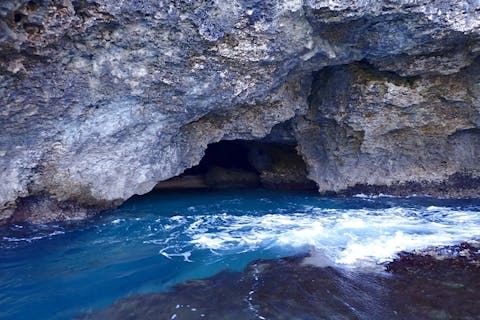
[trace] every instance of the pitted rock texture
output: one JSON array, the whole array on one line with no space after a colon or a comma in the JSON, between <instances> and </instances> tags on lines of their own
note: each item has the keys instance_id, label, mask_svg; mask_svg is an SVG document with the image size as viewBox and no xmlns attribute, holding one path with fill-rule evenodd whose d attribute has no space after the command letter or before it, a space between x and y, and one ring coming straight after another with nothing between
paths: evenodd
<instances>
[{"instance_id":1,"label":"pitted rock texture","mask_svg":"<svg viewBox=\"0 0 480 320\"><path fill-rule=\"evenodd\" d=\"M146 193L159 182L178 175L199 162L208 144L225 139L262 139L277 125L289 120L294 133L287 135L289 145L294 134L310 174L322 191L340 191L358 184L390 185L397 183L424 181L441 182L456 173L474 175L480 164L475 160L478 138L478 80L475 76L476 58L480 52L480 3L468 0L327 1L319 0L216 1L128 0L4 0L0 7L0 223L21 216L29 220L25 207L34 196L51 203L37 208L54 208L58 202L74 203L80 208L104 208L118 204L133 195ZM49 220L56 214L46 210L34 215ZM356 72L358 60L369 69ZM366 165L380 169L361 172ZM361 99L356 109L354 95ZM393 144L401 140L398 152ZM348 177L349 165L354 173ZM336 81L341 87L329 84Z\"/></svg>"},{"instance_id":2,"label":"pitted rock texture","mask_svg":"<svg viewBox=\"0 0 480 320\"><path fill-rule=\"evenodd\" d=\"M318 183L321 191L340 191L360 185L373 186L388 186L392 192L402 186L408 191L412 182L421 183L430 188L432 183L436 182L443 185L445 195L453 191L446 185L455 175L463 174L463 183L479 178L480 134L478 127L480 120L480 69L478 64L465 68L460 73L449 76L428 76L409 78L395 77L388 73L380 72L365 64L352 64L347 66L329 68L318 74L311 99L311 108L305 117L298 122L297 134L302 152L310 167L310 177ZM464 191L478 191L477 186Z\"/></svg>"}]
</instances>

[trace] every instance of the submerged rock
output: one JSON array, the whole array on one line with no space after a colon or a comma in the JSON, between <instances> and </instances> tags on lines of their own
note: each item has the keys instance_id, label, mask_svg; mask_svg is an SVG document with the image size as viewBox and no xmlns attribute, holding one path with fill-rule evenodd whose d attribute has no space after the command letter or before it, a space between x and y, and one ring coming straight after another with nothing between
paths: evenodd
<instances>
[{"instance_id":1,"label":"submerged rock","mask_svg":"<svg viewBox=\"0 0 480 320\"><path fill-rule=\"evenodd\" d=\"M433 270L436 272L449 272L453 270L465 270L480 271L480 242L474 241L469 243L465 242L455 246L435 247L422 250L417 250L413 252L401 252L396 260L386 265L386 269L391 272L399 274L420 273L429 272Z\"/></svg>"},{"instance_id":2,"label":"submerged rock","mask_svg":"<svg viewBox=\"0 0 480 320\"><path fill-rule=\"evenodd\" d=\"M304 264L302 257L254 261L242 272L224 272L207 279L191 281L178 285L169 293L137 295L120 299L108 308L82 316L82 319L272 319L431 319L477 319L480 311L480 279L479 266L472 268L460 265L455 258L444 260L432 259L428 267L414 268L397 268L401 264L405 265L404 256L387 267L393 274L326 267L322 268ZM424 256L412 253L407 264L415 259L422 260ZM479 255L478 251L473 250L475 256L478 262ZM450 250L445 248L435 250Z\"/></svg>"},{"instance_id":3,"label":"submerged rock","mask_svg":"<svg viewBox=\"0 0 480 320\"><path fill-rule=\"evenodd\" d=\"M133 195L147 193L159 182L177 176L200 161L208 144L231 139L262 140L276 125L289 122L282 130L274 130L271 139L299 146L298 150L307 165L308 174L322 192L341 192L357 186L374 187L373 192L417 182L419 192L436 193L447 184L447 195L478 196L479 95L480 13L478 3L464 0L420 1L303 1L271 0L259 2L245 1L197 1L31 0L4 0L0 7L0 223L12 221L16 208L23 207L22 212L33 212L32 200L71 204L72 208L90 208L97 210L119 204ZM37 205L35 221L61 219L65 216L86 216L81 209L60 216ZM468 187L447 183L458 173L467 178Z\"/></svg>"}]
</instances>

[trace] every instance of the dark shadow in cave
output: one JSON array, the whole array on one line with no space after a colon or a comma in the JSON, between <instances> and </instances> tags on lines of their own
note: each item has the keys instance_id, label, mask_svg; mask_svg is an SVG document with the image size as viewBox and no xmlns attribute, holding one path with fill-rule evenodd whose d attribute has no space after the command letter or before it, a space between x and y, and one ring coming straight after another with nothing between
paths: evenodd
<instances>
[{"instance_id":1,"label":"dark shadow in cave","mask_svg":"<svg viewBox=\"0 0 480 320\"><path fill-rule=\"evenodd\" d=\"M222 141L208 145L204 156L198 165L186 170L184 173L185 175L198 174L204 174L213 166L232 169L236 168L252 172L256 172L256 170L249 161L248 156L249 154L248 141L242 140L233 140L231 141Z\"/></svg>"},{"instance_id":2,"label":"dark shadow in cave","mask_svg":"<svg viewBox=\"0 0 480 320\"><path fill-rule=\"evenodd\" d=\"M199 189L251 188L265 187L270 189L293 190L316 190L316 184L307 178L307 171L305 163L296 150L295 145L264 141L233 140L231 141L222 141L208 145L204 156L198 165L188 169L181 175L160 183L156 186L156 190Z\"/></svg>"}]
</instances>

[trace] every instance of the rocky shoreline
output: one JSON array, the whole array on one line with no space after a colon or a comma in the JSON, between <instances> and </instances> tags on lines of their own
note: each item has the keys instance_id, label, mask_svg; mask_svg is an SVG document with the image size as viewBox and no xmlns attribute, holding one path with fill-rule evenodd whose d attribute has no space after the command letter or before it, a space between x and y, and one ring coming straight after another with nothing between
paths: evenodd
<instances>
[{"instance_id":1,"label":"rocky shoreline","mask_svg":"<svg viewBox=\"0 0 480 320\"><path fill-rule=\"evenodd\" d=\"M415 1L375 1L271 0L259 2L172 1L58 0L4 0L0 7L0 224L19 219L35 222L84 218L104 209L117 206L133 196L147 193L160 183L179 176L200 163L208 147L221 142L239 140L293 148L305 169L307 177L322 194L340 194L354 192L437 195L451 197L479 197L480 157L480 9L477 3L465 0ZM287 158L287 165L259 172L261 181L272 188L285 188L280 178L299 162Z\"/></svg>"},{"instance_id":2,"label":"rocky shoreline","mask_svg":"<svg viewBox=\"0 0 480 320\"><path fill-rule=\"evenodd\" d=\"M398 258L384 266L388 273L344 269L333 267L318 267L302 263L305 257L296 257L273 260L259 260L250 264L241 272L223 272L211 278L191 281L176 286L169 293L136 295L120 299L108 308L82 316L78 319L174 319L257 319L261 317L268 319L331 319L336 317L346 319L477 319L480 312L480 246L477 241L453 246L437 247L419 251L399 254Z\"/></svg>"}]
</instances>

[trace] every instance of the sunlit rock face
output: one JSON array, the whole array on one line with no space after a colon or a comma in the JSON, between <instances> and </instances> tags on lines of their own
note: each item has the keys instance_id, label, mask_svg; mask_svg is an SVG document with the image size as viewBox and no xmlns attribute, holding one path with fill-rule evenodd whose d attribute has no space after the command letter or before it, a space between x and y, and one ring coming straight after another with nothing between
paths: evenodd
<instances>
[{"instance_id":1,"label":"sunlit rock face","mask_svg":"<svg viewBox=\"0 0 480 320\"><path fill-rule=\"evenodd\" d=\"M145 194L159 182L178 175L199 162L208 144L227 139L259 140L267 136L274 126L289 120L311 178L316 181L321 192L341 191L356 185L380 186L413 182L442 183L457 173L474 178L478 166L479 85L476 58L480 51L480 7L476 1L286 1L221 1L5 0L0 6L0 221L29 220L32 199L41 198L41 210L35 212L35 221L78 218L75 214L51 214L63 202L68 203L65 208L87 208L91 211L117 205L134 194ZM84 209L78 209L81 217L88 216Z\"/></svg>"}]
</instances>

